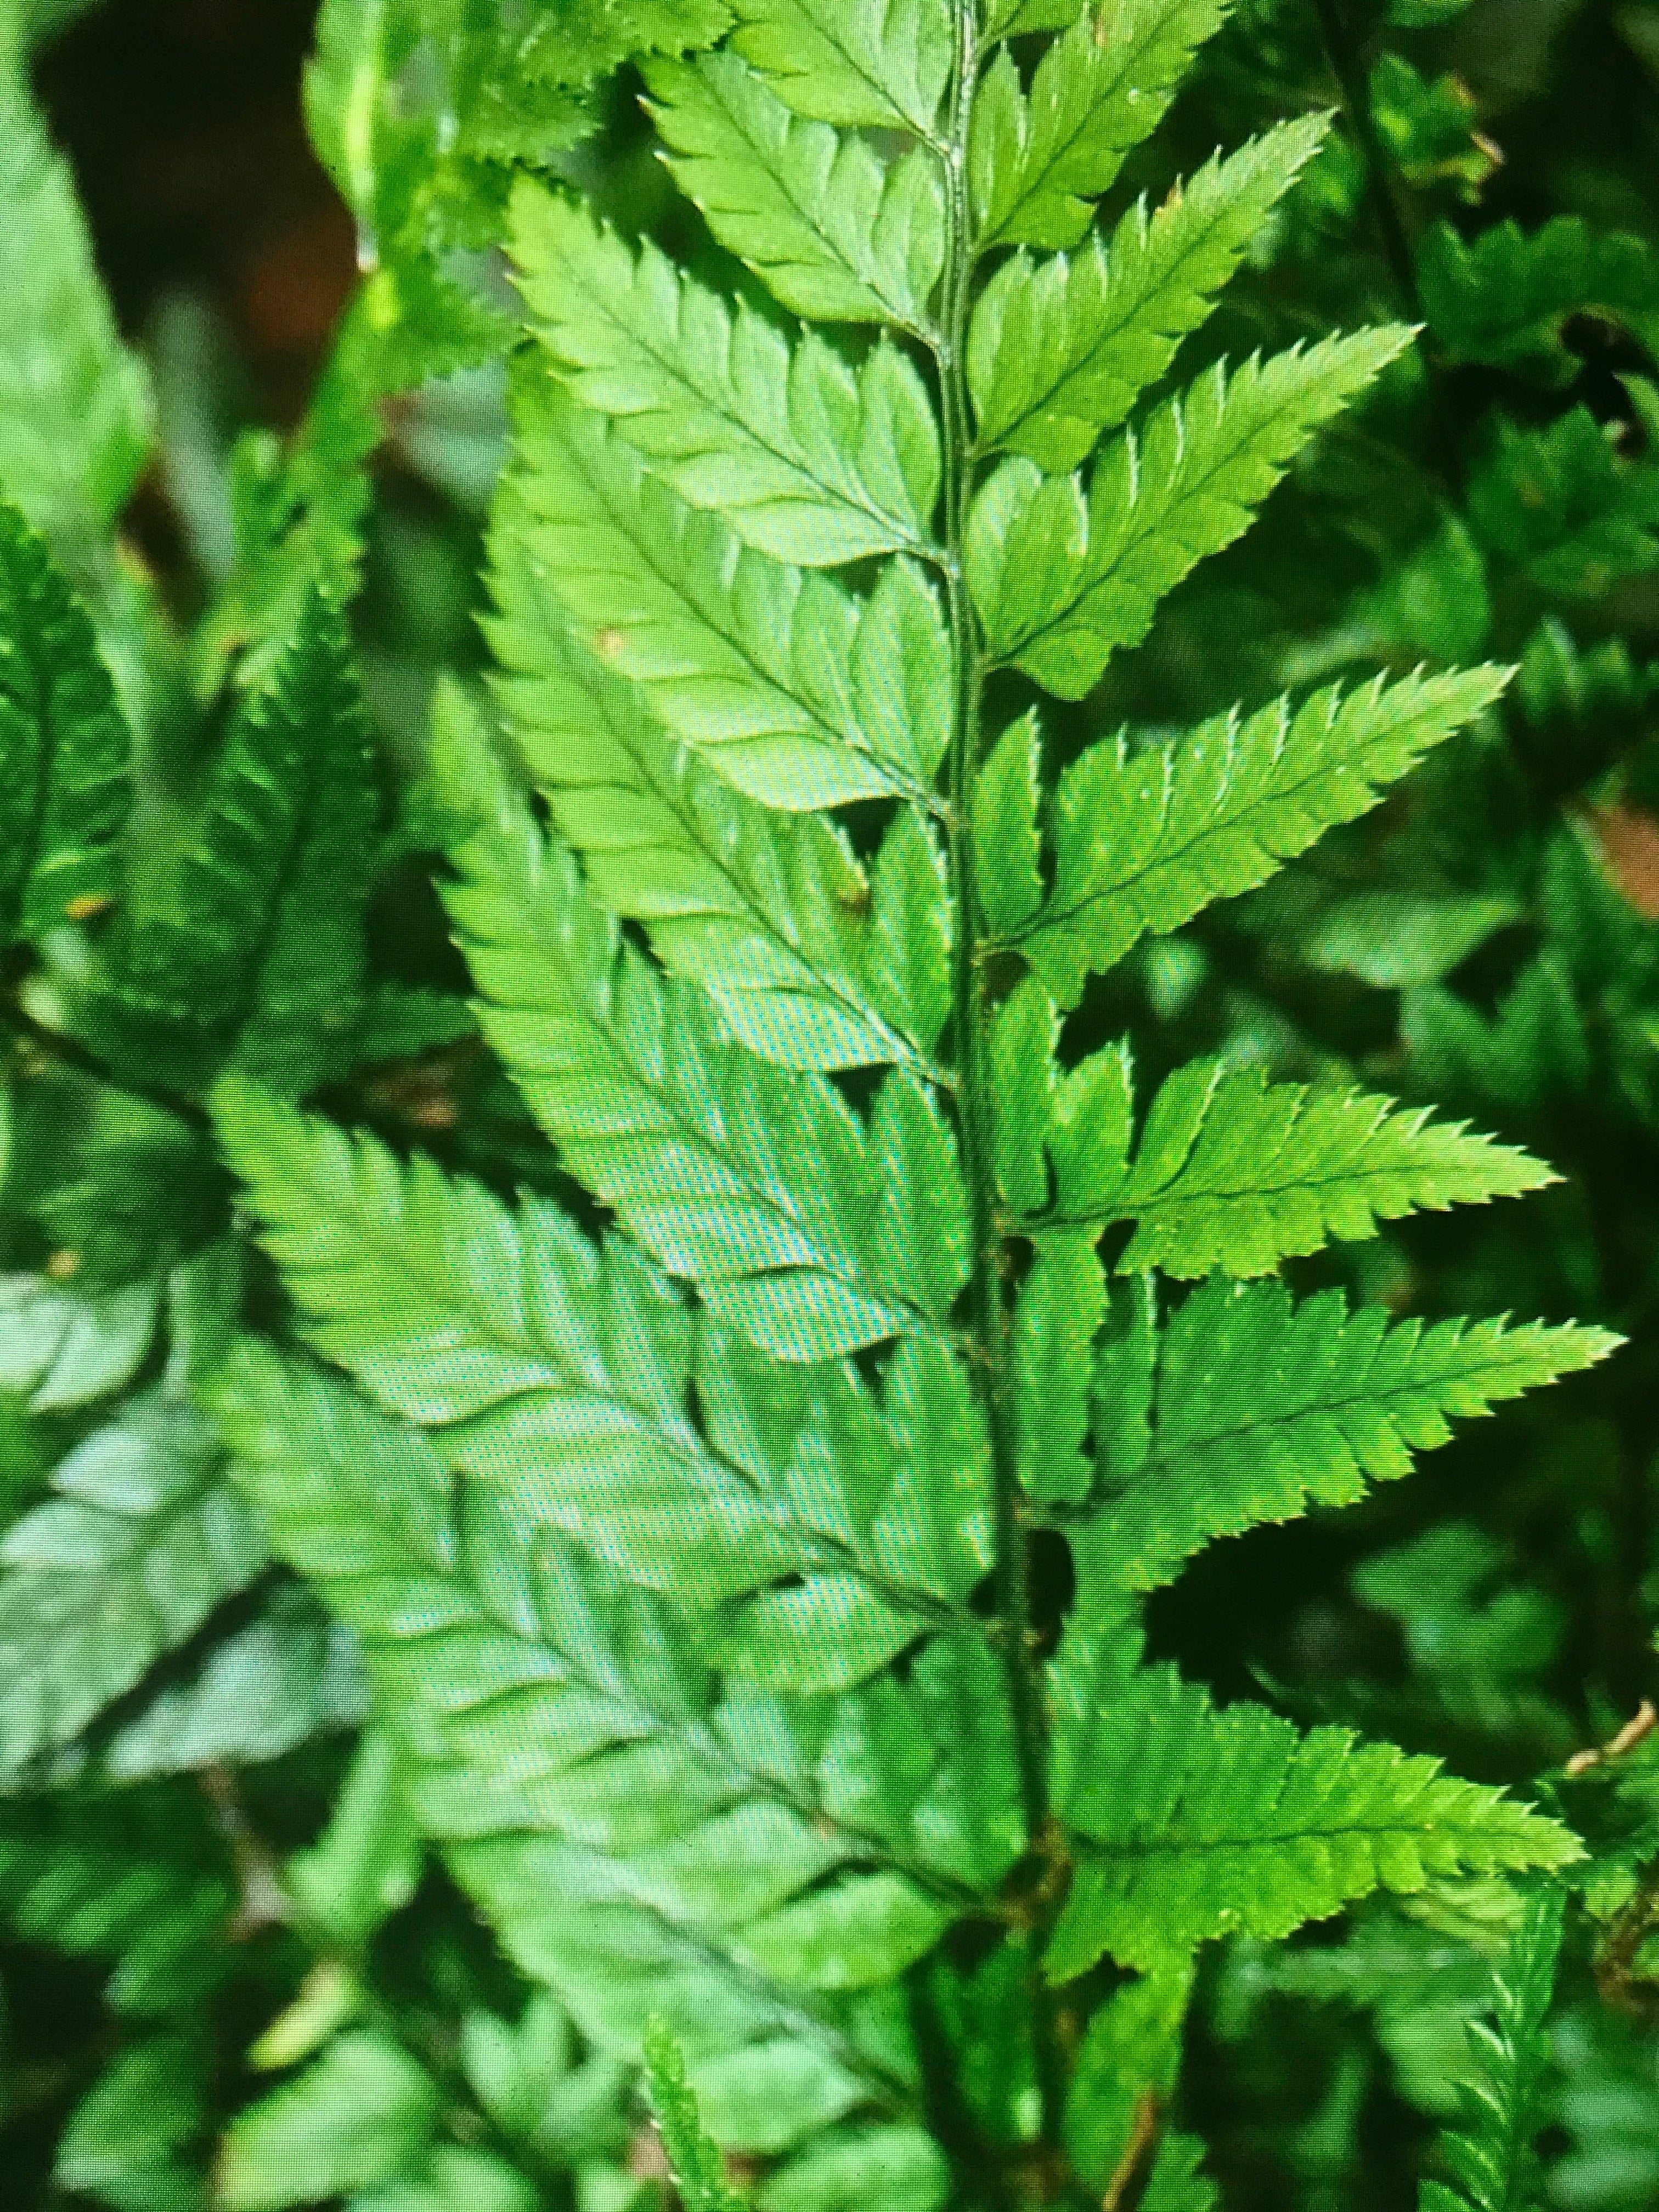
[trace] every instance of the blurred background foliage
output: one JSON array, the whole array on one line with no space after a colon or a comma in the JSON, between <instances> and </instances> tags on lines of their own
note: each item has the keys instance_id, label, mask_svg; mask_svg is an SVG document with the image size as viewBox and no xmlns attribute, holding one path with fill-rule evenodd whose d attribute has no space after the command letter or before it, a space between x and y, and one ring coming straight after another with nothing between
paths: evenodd
<instances>
[{"instance_id":1,"label":"blurred background foliage","mask_svg":"<svg viewBox=\"0 0 1659 2212\"><path fill-rule=\"evenodd\" d=\"M1425 335L1358 420L1328 438L1239 548L1203 568L1071 723L1073 741L1123 722L1134 743L1290 683L1491 655L1519 668L1505 707L1303 864L1098 981L1076 1017L1078 1045L1135 1024L1175 1062L1203 1050L1438 1102L1555 1162L1564 1180L1528 1206L1421 1221L1293 1271L1423 1315L1494 1309L1604 1323L1633 1340L1608 1367L1477 1427L1363 1506L1217 1548L1159 1605L1157 1642L1224 1695L1263 1692L1302 1719L1341 1719L1556 1798L1594 1846L1553 2016L1546 2201L1579 2212L1659 2208L1659 1735L1587 1763L1654 1692L1659 1514L1659 5L1647 0L1243 0L1123 191L1152 195L1279 115L1339 105L1342 125L1274 218L1200 344L1231 355L1404 313ZM520 1986L405 1830L349 1649L216 1504L212 1446L186 1433L168 1381L207 1358L226 1293L225 1195L186 1113L30 1056L23 1037L0 1246L12 1301L0 1315L0 1577L99 1543L108 1571L86 1620L58 1590L49 1634L118 1647L119 1514L137 1493L198 1533L174 1633L106 1668L108 1696L45 1735L0 1709L0 1737L31 1748L0 1794L0 2190L8 2206L175 2212L349 2201L357 2212L617 2212L656 2186L655 2150L611 2070L586 2057L556 2007ZM149 368L155 435L125 508L121 553L83 541L77 571L149 748L158 852L234 656L275 634L323 542L362 574L353 614L376 742L378 823L359 886L362 945L334 1046L306 1079L349 1093L350 1113L505 1183L532 1170L519 1111L474 1035L431 890L421 757L434 678L479 665L479 531L502 447L503 279L488 253L490 149L438 147L415 95L387 105L381 167L359 175L331 137L327 49L302 101L311 0L30 0L22 15L40 107L72 166L122 331ZM1516 1903L1479 1884L1367 1910L1272 1953L1237 1944L1208 1960L1182 2093L1236 2212L1394 2212L1413 2203ZM717 258L667 202L626 73L599 88L599 131L575 145L541 112L547 151L629 228L673 226L679 252Z\"/></svg>"}]
</instances>

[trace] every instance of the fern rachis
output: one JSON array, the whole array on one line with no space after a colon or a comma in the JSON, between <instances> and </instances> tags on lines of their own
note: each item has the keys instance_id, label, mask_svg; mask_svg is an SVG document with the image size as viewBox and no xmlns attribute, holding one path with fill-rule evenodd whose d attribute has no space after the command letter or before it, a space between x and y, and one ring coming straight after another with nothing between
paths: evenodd
<instances>
[{"instance_id":1,"label":"fern rachis","mask_svg":"<svg viewBox=\"0 0 1659 2212\"><path fill-rule=\"evenodd\" d=\"M1069 2060L1051 1995L1108 1954L1168 1994L1202 1942L1238 1926L1275 1936L1378 1887L1565 1863L1575 1845L1554 1822L1396 1752L1208 1698L1139 1656L1139 1599L1211 1538L1357 1495L1465 1413L1603 1355L1610 1340L1571 1328L1378 1333L1367 1315L1210 1285L1187 1297L1108 1281L1103 1235L1133 1223L1119 1273L1248 1277L1410 1212L1537 1188L1536 1162L1381 1100L1194 1061L1138 1104L1127 1047L1062 1056L1060 1010L1133 945L1262 880L1490 704L1497 671L1329 692L1134 752L1107 735L1056 779L1045 765L1041 703L1005 731L991 717L1015 678L1076 700L1198 560L1232 541L1308 439L1408 343L1399 329L1330 339L1164 390L1176 347L1238 255L1267 188L1250 158L1204 171L1188 219L1127 217L1086 243L1095 207L1216 20L1202 0L976 10L969 0L740 0L726 45L648 78L671 167L719 240L804 327L617 235L562 188L521 179L512 222L530 343L514 371L514 454L491 522L493 700L448 700L432 769L453 834L448 904L492 1047L609 1226L600 1234L328 1127L236 1082L216 1094L220 1132L294 1297L298 1334L359 1389L263 1349L233 1360L212 1393L276 1541L362 1638L412 1770L415 1807L522 1964L555 1985L598 2045L634 2061L660 2014L719 2141L828 2175L848 2144L914 2143L939 2201L909 2008L952 1924L998 1950L1037 2089L1022 2144L945 2143L962 2202L1105 2189L1113 2160L1065 2174ZM1208 1423L1181 1395L1182 1366L1231 1342L1278 1362L1259 1437L1214 1375ZM1063 1622L1042 1605L1037 1543L1069 1545L1077 1596ZM1156 2152L1170 2204L1207 2203L1188 2143ZM1047 39L1028 84L1009 40Z\"/></svg>"}]
</instances>

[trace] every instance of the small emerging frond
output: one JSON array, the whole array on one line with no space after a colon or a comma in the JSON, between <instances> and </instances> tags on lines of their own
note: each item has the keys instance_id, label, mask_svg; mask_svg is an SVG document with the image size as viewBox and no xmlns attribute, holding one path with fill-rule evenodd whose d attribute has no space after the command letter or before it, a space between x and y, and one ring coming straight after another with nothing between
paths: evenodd
<instances>
[{"instance_id":1,"label":"small emerging frond","mask_svg":"<svg viewBox=\"0 0 1659 2212\"><path fill-rule=\"evenodd\" d=\"M95 914L112 902L118 891L118 842L130 802L130 736L107 672L98 655L89 619L52 562L45 544L15 509L0 503L0 950L15 939L30 942L65 921Z\"/></svg>"},{"instance_id":2,"label":"small emerging frond","mask_svg":"<svg viewBox=\"0 0 1659 2212\"><path fill-rule=\"evenodd\" d=\"M380 813L379 766L341 610L320 592L313 592L268 680L240 705L179 836L135 891L113 936L109 970L91 1003L94 1033L124 1065L162 1054L186 1088L205 1084L225 1061L301 1094L328 1068L331 1047L349 1030L361 1006L365 956L362 935Z\"/></svg>"},{"instance_id":3,"label":"small emerging frond","mask_svg":"<svg viewBox=\"0 0 1659 2212\"><path fill-rule=\"evenodd\" d=\"M1478 2070L1466 2089L1467 2117L1462 2126L1441 2136L1437 2162L1451 2174L1451 2185L1431 2179L1421 2191L1419 2212L1532 2212L1540 2200L1540 2168L1534 2142L1549 2116L1540 2090L1553 2058L1546 2029L1563 1937L1565 1893L1559 1887L1540 1885L1528 1899L1522 1923L1494 1976L1494 2020L1471 2023L1469 2033Z\"/></svg>"},{"instance_id":4,"label":"small emerging frond","mask_svg":"<svg viewBox=\"0 0 1659 2212\"><path fill-rule=\"evenodd\" d=\"M729 2185L721 2152L703 2130L695 2094L687 2085L684 2053L665 2021L654 2017L647 2027L642 2045L651 2102L671 2173L685 2212L744 2212L746 2200Z\"/></svg>"}]
</instances>

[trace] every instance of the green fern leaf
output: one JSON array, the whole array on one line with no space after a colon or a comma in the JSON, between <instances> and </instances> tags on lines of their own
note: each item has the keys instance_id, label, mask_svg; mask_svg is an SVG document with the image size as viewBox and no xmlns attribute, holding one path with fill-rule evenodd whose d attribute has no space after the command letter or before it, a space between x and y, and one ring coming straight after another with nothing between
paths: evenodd
<instances>
[{"instance_id":1,"label":"green fern leaf","mask_svg":"<svg viewBox=\"0 0 1659 2212\"><path fill-rule=\"evenodd\" d=\"M66 165L52 149L13 63L0 51L0 204L8 212L0 236L0 297L7 305L0 343L0 496L15 503L76 574L102 556L103 535L130 495L150 445L151 404L147 378L138 360L122 346L94 265L91 245Z\"/></svg>"},{"instance_id":2,"label":"green fern leaf","mask_svg":"<svg viewBox=\"0 0 1659 2212\"><path fill-rule=\"evenodd\" d=\"M1549 2116L1540 2091L1553 2057L1546 2029L1563 1938L1565 1894L1558 1887L1539 1887L1528 1899L1522 1920L1494 1978L1495 2017L1492 2026L1476 2021L1468 2029L1479 2069L1467 2090L1468 2118L1462 2128L1443 2134L1437 2147L1438 2161L1452 2176L1452 2186L1433 2179L1424 2185L1419 2212L1531 2212L1539 2203L1541 2172L1534 2142Z\"/></svg>"},{"instance_id":3,"label":"green fern leaf","mask_svg":"<svg viewBox=\"0 0 1659 2212\"><path fill-rule=\"evenodd\" d=\"M1092 1482L1092 1466L1087 1446L1093 1376L1092 1341L1106 1314L1106 1283L1093 1249L1074 1239L1042 1246L1022 1291L1015 1321L1021 1474L1025 1487L1040 1504L1073 1503L1086 1496Z\"/></svg>"},{"instance_id":4,"label":"green fern leaf","mask_svg":"<svg viewBox=\"0 0 1659 2212\"><path fill-rule=\"evenodd\" d=\"M1066 248L1079 243L1094 219L1093 202L1114 183L1126 154L1157 127L1195 49L1214 33L1223 18L1220 0L1090 0L1037 64L1029 94L1022 91L1017 69L1006 50L998 54L979 85L969 142L969 163L979 244Z\"/></svg>"},{"instance_id":5,"label":"green fern leaf","mask_svg":"<svg viewBox=\"0 0 1659 2212\"><path fill-rule=\"evenodd\" d=\"M908 131L926 140L933 137L952 65L954 45L948 15L933 0L735 0L738 25L731 43L750 64L766 73L776 91L799 114L836 125Z\"/></svg>"},{"instance_id":6,"label":"green fern leaf","mask_svg":"<svg viewBox=\"0 0 1659 2212\"><path fill-rule=\"evenodd\" d=\"M787 1677L793 1687L867 1673L927 1627L958 1619L988 1559L984 1440L957 1368L937 1347L914 1342L897 1356L879 1407L843 1368L813 1369L794 1376L704 1327L618 1242L598 1253L552 1208L529 1201L518 1220L479 1186L450 1182L420 1159L404 1171L382 1148L307 1119L240 1085L218 1093L220 1126L307 1318L307 1338L401 1415L445 1428L459 1462L508 1488L544 1520L580 1536L617 1567L703 1611L728 1660ZM686 1402L693 1382L703 1419L694 1424ZM685 1501L702 1500L691 1527Z\"/></svg>"},{"instance_id":7,"label":"green fern leaf","mask_svg":"<svg viewBox=\"0 0 1659 2212\"><path fill-rule=\"evenodd\" d=\"M0 1545L0 1771L15 1776L45 1751L70 1741L98 1712L135 1685L161 1655L182 1644L222 1600L246 1585L264 1565L264 1550L241 1500L226 1487L215 1439L191 1412L152 1395L135 1400L111 1426L95 1431L60 1463L52 1478L52 1495L15 1523Z\"/></svg>"},{"instance_id":8,"label":"green fern leaf","mask_svg":"<svg viewBox=\"0 0 1659 2212\"><path fill-rule=\"evenodd\" d=\"M536 584L533 526L516 527L514 501L504 492L498 504L492 586L500 614L494 630L502 669L495 685L519 753L565 842L582 859L590 887L616 913L645 923L665 963L708 989L736 1036L751 1049L793 1065L826 1068L901 1061L927 1067L948 1008L948 908L933 838L907 815L884 842L871 878L853 856L843 834L811 817L773 814L726 785L648 714L641 692L578 643L550 613Z\"/></svg>"},{"instance_id":9,"label":"green fern leaf","mask_svg":"<svg viewBox=\"0 0 1659 2212\"><path fill-rule=\"evenodd\" d=\"M774 562L744 546L720 519L690 510L652 477L623 439L574 409L545 377L525 378L514 387L520 465L503 496L493 544L507 597L494 640L508 667L535 665L538 585L544 574L567 607L574 633L615 671L641 684L653 715L730 781L765 805L799 810L896 793L936 807L931 781L948 735L951 678L949 645L934 591L911 562L890 563L866 602L828 579Z\"/></svg>"},{"instance_id":10,"label":"green fern leaf","mask_svg":"<svg viewBox=\"0 0 1659 2212\"><path fill-rule=\"evenodd\" d=\"M1467 1125L1433 1123L1426 1109L1394 1110L1390 1101L1358 1091L1268 1083L1261 1070L1194 1061L1170 1076L1152 1102L1133 1164L1097 1145L1097 1107L1050 1132L1059 1200L1042 1227L1100 1228L1113 1221L1137 1224L1118 1266L1127 1273L1154 1267L1189 1279L1218 1267L1237 1277L1269 1273L1283 1258L1318 1250L1331 1237L1359 1240L1375 1235L1376 1224L1414 1211L1526 1194L1558 1179L1522 1152L1467 1133ZM1120 1056L1109 1053L1098 1064L1114 1088L1123 1081ZM1074 1096L1085 1097L1079 1070Z\"/></svg>"},{"instance_id":11,"label":"green fern leaf","mask_svg":"<svg viewBox=\"0 0 1659 2212\"><path fill-rule=\"evenodd\" d=\"M52 2176L56 2187L129 2212L189 2212L202 2201L200 2178L183 2156L199 2141L208 2120L204 2055L201 2044L187 2035L159 2034L120 2051L76 2105L58 2141Z\"/></svg>"},{"instance_id":12,"label":"green fern leaf","mask_svg":"<svg viewBox=\"0 0 1659 2212\"><path fill-rule=\"evenodd\" d=\"M1086 498L1077 479L1047 478L1024 457L1006 460L979 491L970 516L967 550L970 580L990 651L1065 699L1082 698L1098 679L1113 652L1144 639L1159 601L1200 561L1234 541L1315 429L1352 401L1411 340L1407 329L1388 325L1247 362L1229 376L1220 363L1182 396L1158 407L1140 432L1125 431L1096 463Z\"/></svg>"},{"instance_id":13,"label":"green fern leaf","mask_svg":"<svg viewBox=\"0 0 1659 2212\"><path fill-rule=\"evenodd\" d=\"M361 1006L364 953L361 938L380 807L377 764L340 611L319 593L311 595L295 635L268 681L235 714L193 816L150 881L138 884L113 942L109 977L89 1011L94 1032L121 1061L153 1066L155 1054L170 1060L185 1087L204 1085L228 1058L248 1072L303 1092L326 1070L331 1041L348 1033Z\"/></svg>"},{"instance_id":14,"label":"green fern leaf","mask_svg":"<svg viewBox=\"0 0 1659 2212\"><path fill-rule=\"evenodd\" d=\"M1102 1468L1107 1481L1127 1480L1127 1488L1104 1510L1096 1560L1109 1559L1124 1588L1145 1591L1172 1579L1182 1562L1211 1540L1303 1514L1311 1506L1355 1504L1371 1481L1397 1479L1412 1470L1413 1455L1449 1439L1449 1417L1465 1419L1606 1358L1621 1340L1595 1328L1445 1321L1427 1328L1414 1319L1392 1325L1381 1308L1349 1311L1340 1291L1324 1291L1296 1306L1280 1284L1239 1285L1218 1279L1194 1291L1160 1335L1153 1432L1132 1468Z\"/></svg>"},{"instance_id":15,"label":"green fern leaf","mask_svg":"<svg viewBox=\"0 0 1659 2212\"><path fill-rule=\"evenodd\" d=\"M0 944L33 938L70 919L95 913L114 898L118 882L116 845L128 811L130 737L107 672L97 653L89 620L56 570L43 542L14 509L0 504Z\"/></svg>"},{"instance_id":16,"label":"green fern leaf","mask_svg":"<svg viewBox=\"0 0 1659 2212\"><path fill-rule=\"evenodd\" d=\"M811 568L929 545L941 474L938 434L924 385L906 356L883 339L856 373L810 331L794 344L740 301L734 307L681 272L648 240L635 252L576 205L544 187L522 182L514 195L514 241L521 287L538 337L579 401L611 418L689 505L719 510L742 538L758 550Z\"/></svg>"},{"instance_id":17,"label":"green fern leaf","mask_svg":"<svg viewBox=\"0 0 1659 2212\"><path fill-rule=\"evenodd\" d=\"M714 44L732 24L732 14L721 0L560 0L560 5L542 7L522 37L513 43L513 57L519 71L533 80L562 86L586 87L633 58L653 53L678 54Z\"/></svg>"},{"instance_id":18,"label":"green fern leaf","mask_svg":"<svg viewBox=\"0 0 1659 2212\"><path fill-rule=\"evenodd\" d=\"M926 1654L908 1692L890 1681L858 1693L828 1735L708 1671L672 1614L512 1504L495 1482L456 1485L433 1445L374 1415L337 1385L246 1345L216 1389L247 1483L285 1553L314 1578L360 1637L411 1759L410 1787L421 1824L445 1844L461 1881L480 1890L531 1972L549 1979L599 2046L636 2055L647 2017L659 2011L690 2049L700 2096L744 2047L793 2036L799 2063L769 2126L775 2148L791 2139L787 2091L890 2103L895 2087L876 2016L865 2016L884 2058L860 2054L855 2021L833 1996L891 1976L1004 1870L1019 1845L1011 1825L1008 1746L973 1781L981 1834L963 1830L949 1779L924 1749L962 1692Z\"/></svg>"},{"instance_id":19,"label":"green fern leaf","mask_svg":"<svg viewBox=\"0 0 1659 2212\"><path fill-rule=\"evenodd\" d=\"M1144 198L1123 216L1109 242L1093 235L1075 253L1035 264L1021 252L998 270L974 308L966 364L983 449L1024 453L1050 474L1070 471L1085 459L1102 435L1124 422L1136 398L1166 371L1182 338L1199 325L1272 209L1322 143L1326 118L1316 115L1277 126L1224 161L1219 155L1182 184L1149 216Z\"/></svg>"},{"instance_id":20,"label":"green fern leaf","mask_svg":"<svg viewBox=\"0 0 1659 2212\"><path fill-rule=\"evenodd\" d=\"M1200 726L1175 744L1130 753L1122 740L1095 746L1060 777L1053 810L1054 887L1044 906L1011 933L1062 1006L1075 1005L1088 974L1109 969L1145 934L1173 932L1212 901L1254 888L1334 825L1368 811L1385 787L1488 707L1504 688L1506 672L1481 668L1436 677L1411 676L1385 689L1382 681L1347 692L1332 685L1294 709L1283 698L1242 720L1230 714Z\"/></svg>"},{"instance_id":21,"label":"green fern leaf","mask_svg":"<svg viewBox=\"0 0 1659 2212\"><path fill-rule=\"evenodd\" d=\"M729 1043L693 991L660 979L582 894L568 857L549 848L521 808L477 825L453 855L462 880L446 897L483 1001L483 1029L564 1158L671 1272L696 1282L714 1312L785 1359L820 1358L895 1334L939 1333L967 1271L967 1221L950 1134L925 1091L901 1073L887 1079L866 1133L830 1086L810 1076L790 1076ZM928 1194L934 1238L925 1251L908 1243L909 1212L919 1193ZM453 762L459 800L467 763Z\"/></svg>"},{"instance_id":22,"label":"green fern leaf","mask_svg":"<svg viewBox=\"0 0 1659 2212\"><path fill-rule=\"evenodd\" d=\"M839 136L826 125L795 117L761 77L728 52L693 64L659 63L647 70L653 118L674 155L670 165L682 189L702 210L716 239L755 270L785 307L799 315L823 320L888 323L921 333L930 326L930 305L944 267L945 197L937 163L920 148L885 167L863 137Z\"/></svg>"},{"instance_id":23,"label":"green fern leaf","mask_svg":"<svg viewBox=\"0 0 1659 2212\"><path fill-rule=\"evenodd\" d=\"M1054 1980L1073 1979L1108 1952L1121 1964L1147 1969L1179 1966L1201 1942L1230 1931L1276 1939L1380 1887L1408 1893L1445 1875L1565 1866L1583 1854L1569 1831L1489 1789L1442 1776L1437 1763L1323 1728L1301 1737L1288 1722L1254 1705L1215 1711L1205 1692L1163 1668L1146 1670L1093 1733L1086 1764L1077 1769L1066 1808L1081 1834L1079 1864L1045 1963Z\"/></svg>"}]
</instances>

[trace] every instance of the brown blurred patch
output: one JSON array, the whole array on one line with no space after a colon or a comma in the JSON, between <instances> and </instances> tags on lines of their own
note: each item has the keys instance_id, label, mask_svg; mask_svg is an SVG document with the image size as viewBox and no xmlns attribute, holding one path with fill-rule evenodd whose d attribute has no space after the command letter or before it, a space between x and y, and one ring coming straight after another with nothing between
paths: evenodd
<instances>
[{"instance_id":1,"label":"brown blurred patch","mask_svg":"<svg viewBox=\"0 0 1659 2212\"><path fill-rule=\"evenodd\" d=\"M1621 803L1591 810L1588 820L1599 845L1608 877L1629 904L1646 921L1659 921L1659 815Z\"/></svg>"}]
</instances>

